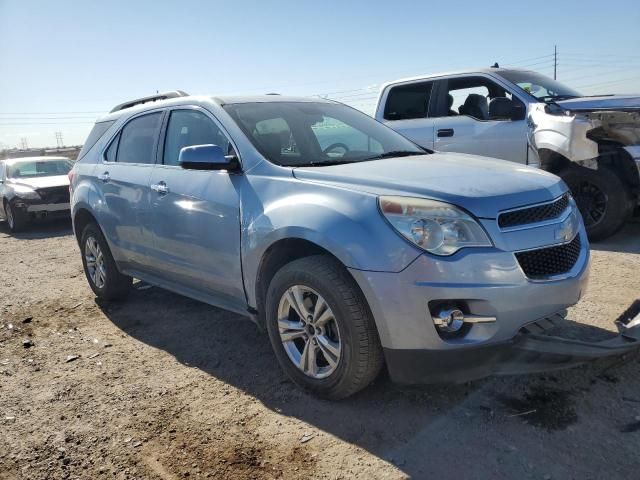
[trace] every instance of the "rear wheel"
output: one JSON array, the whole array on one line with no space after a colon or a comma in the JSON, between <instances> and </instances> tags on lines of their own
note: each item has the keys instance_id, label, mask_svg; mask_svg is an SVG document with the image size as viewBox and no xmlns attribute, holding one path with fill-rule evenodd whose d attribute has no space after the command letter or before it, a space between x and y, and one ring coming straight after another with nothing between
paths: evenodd
<instances>
[{"instance_id":1,"label":"rear wheel","mask_svg":"<svg viewBox=\"0 0 640 480\"><path fill-rule=\"evenodd\" d=\"M589 239L595 241L607 238L612 235L622 227L630 214L630 196L628 190L620 178L613 172L605 167L594 170L576 165L572 165L558 174L566 182L571 191L583 218Z\"/></svg>"},{"instance_id":2,"label":"rear wheel","mask_svg":"<svg viewBox=\"0 0 640 480\"><path fill-rule=\"evenodd\" d=\"M344 398L364 388L376 378L382 365L382 351L374 322L361 292L344 267L328 255L318 255L295 260L282 268L274 277L268 289L266 301L266 316L268 333L277 358L282 368L297 385L319 396L332 399Z\"/></svg>"},{"instance_id":3,"label":"rear wheel","mask_svg":"<svg viewBox=\"0 0 640 480\"><path fill-rule=\"evenodd\" d=\"M125 297L128 293L132 284L132 278L122 274L118 271L114 260L104 237L98 226L94 223L89 223L83 230L81 242L82 258L85 274L91 288L98 297L107 300L112 300Z\"/></svg>"},{"instance_id":4,"label":"rear wheel","mask_svg":"<svg viewBox=\"0 0 640 480\"><path fill-rule=\"evenodd\" d=\"M10 202L5 200L4 210L5 209L7 223L11 232L18 232L24 229L28 223L28 219L26 215L22 212L15 208Z\"/></svg>"}]
</instances>

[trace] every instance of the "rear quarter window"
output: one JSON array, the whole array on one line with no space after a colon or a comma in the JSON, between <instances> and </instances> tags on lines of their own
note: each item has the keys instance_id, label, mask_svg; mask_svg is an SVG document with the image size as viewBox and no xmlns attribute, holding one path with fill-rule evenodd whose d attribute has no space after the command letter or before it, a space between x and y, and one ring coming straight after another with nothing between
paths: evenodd
<instances>
[{"instance_id":1,"label":"rear quarter window","mask_svg":"<svg viewBox=\"0 0 640 480\"><path fill-rule=\"evenodd\" d=\"M98 122L94 125L81 150L78 156L77 161L81 160L105 133L113 124L116 120L110 120L112 121Z\"/></svg>"}]
</instances>

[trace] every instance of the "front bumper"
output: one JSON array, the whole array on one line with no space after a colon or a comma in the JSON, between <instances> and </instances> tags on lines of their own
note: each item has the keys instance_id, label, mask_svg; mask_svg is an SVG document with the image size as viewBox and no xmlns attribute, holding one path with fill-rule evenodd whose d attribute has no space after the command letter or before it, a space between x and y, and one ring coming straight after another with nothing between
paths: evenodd
<instances>
[{"instance_id":1,"label":"front bumper","mask_svg":"<svg viewBox=\"0 0 640 480\"><path fill-rule=\"evenodd\" d=\"M32 219L49 217L60 218L70 216L70 203L45 203L41 201L17 198L13 200L12 204L18 212Z\"/></svg>"},{"instance_id":2,"label":"front bumper","mask_svg":"<svg viewBox=\"0 0 640 480\"><path fill-rule=\"evenodd\" d=\"M405 383L416 383L468 380L500 372L505 364L514 364L514 346L518 345L521 363L529 363L522 349L521 331L524 327L555 316L580 300L588 282L589 246L584 227L580 227L581 246L578 258L572 268L563 275L546 280L531 280L526 277L515 255L513 245L541 241L530 231L522 230L491 236L500 239L493 248L464 249L449 257L436 257L425 253L402 271L397 273L350 270L365 296L374 317L390 374L394 380ZM453 338L440 335L434 323L429 302L448 302L465 305L467 314L495 318L495 322L471 324L464 334ZM533 337L527 337L529 346Z\"/></svg>"},{"instance_id":3,"label":"front bumper","mask_svg":"<svg viewBox=\"0 0 640 480\"><path fill-rule=\"evenodd\" d=\"M406 384L438 383L442 382L460 383L494 375L524 374L545 372L573 367L596 359L627 354L640 349L640 312L626 324L618 323L619 336L596 342L588 342L537 333L533 328L524 328L514 338L504 342L448 351L384 349L390 376L396 382ZM554 317L543 320L548 323L554 323Z\"/></svg>"}]
</instances>

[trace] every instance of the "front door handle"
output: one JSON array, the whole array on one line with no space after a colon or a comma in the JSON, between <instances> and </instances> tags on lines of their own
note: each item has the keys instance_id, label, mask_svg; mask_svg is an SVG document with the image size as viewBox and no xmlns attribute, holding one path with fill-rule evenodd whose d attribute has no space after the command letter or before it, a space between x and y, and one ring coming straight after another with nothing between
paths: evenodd
<instances>
[{"instance_id":1,"label":"front door handle","mask_svg":"<svg viewBox=\"0 0 640 480\"><path fill-rule=\"evenodd\" d=\"M452 137L454 134L454 129L450 128L445 128L447 129L441 129L437 130L437 136L440 137Z\"/></svg>"},{"instance_id":2,"label":"front door handle","mask_svg":"<svg viewBox=\"0 0 640 480\"><path fill-rule=\"evenodd\" d=\"M159 194L164 195L168 193L169 193L169 189L164 181L161 181L157 184L152 184L150 187L151 189Z\"/></svg>"},{"instance_id":3,"label":"front door handle","mask_svg":"<svg viewBox=\"0 0 640 480\"><path fill-rule=\"evenodd\" d=\"M99 178L102 182L106 183L110 181L110 176L108 171L105 172L99 176Z\"/></svg>"}]
</instances>

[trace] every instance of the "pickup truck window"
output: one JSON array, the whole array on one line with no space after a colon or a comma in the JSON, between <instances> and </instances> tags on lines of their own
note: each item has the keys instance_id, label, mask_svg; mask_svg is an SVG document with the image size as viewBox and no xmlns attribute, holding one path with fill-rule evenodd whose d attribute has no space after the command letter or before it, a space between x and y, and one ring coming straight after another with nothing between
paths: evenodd
<instances>
[{"instance_id":1,"label":"pickup truck window","mask_svg":"<svg viewBox=\"0 0 640 480\"><path fill-rule=\"evenodd\" d=\"M437 116L454 116L465 115L480 120L492 120L489 109L489 105L492 99L502 97L521 103L518 99L514 98L512 94L496 83L485 77L476 76L468 77L451 78L446 80L446 111L440 111Z\"/></svg>"},{"instance_id":2,"label":"pickup truck window","mask_svg":"<svg viewBox=\"0 0 640 480\"><path fill-rule=\"evenodd\" d=\"M378 159L388 156L419 155L426 152L402 136L363 113L344 105L331 103L291 102L266 102L264 103L241 103L224 105L226 110L261 154L268 160L279 165L290 166L311 166L338 163L348 163Z\"/></svg>"},{"instance_id":3,"label":"pickup truck window","mask_svg":"<svg viewBox=\"0 0 640 480\"><path fill-rule=\"evenodd\" d=\"M433 82L421 82L407 85L400 85L391 88L387 97L384 113L385 120L401 120L423 118L427 117L429 103L433 87Z\"/></svg>"}]
</instances>

